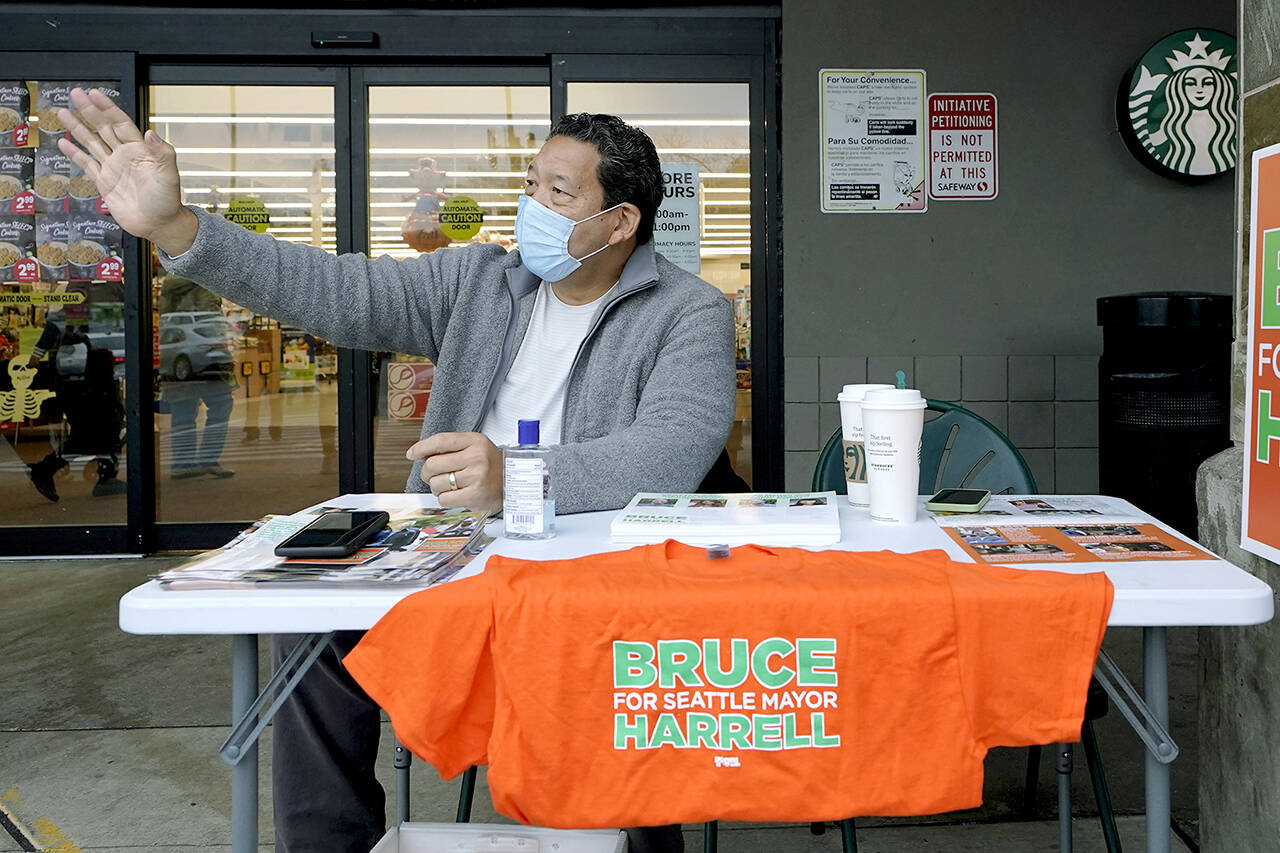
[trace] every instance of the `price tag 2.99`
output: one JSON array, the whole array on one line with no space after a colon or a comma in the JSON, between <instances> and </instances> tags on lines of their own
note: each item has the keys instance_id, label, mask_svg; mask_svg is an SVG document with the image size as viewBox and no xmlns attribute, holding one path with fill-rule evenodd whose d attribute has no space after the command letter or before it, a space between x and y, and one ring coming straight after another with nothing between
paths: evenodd
<instances>
[{"instance_id":1,"label":"price tag 2.99","mask_svg":"<svg viewBox=\"0 0 1280 853\"><path fill-rule=\"evenodd\" d=\"M25 283L38 281L39 275L39 269L37 260L32 257L26 257L15 262L13 266L14 281Z\"/></svg>"},{"instance_id":2,"label":"price tag 2.99","mask_svg":"<svg viewBox=\"0 0 1280 853\"><path fill-rule=\"evenodd\" d=\"M104 258L97 263L94 276L95 280L116 282L122 280L123 276L123 261L118 257L113 256Z\"/></svg>"}]
</instances>

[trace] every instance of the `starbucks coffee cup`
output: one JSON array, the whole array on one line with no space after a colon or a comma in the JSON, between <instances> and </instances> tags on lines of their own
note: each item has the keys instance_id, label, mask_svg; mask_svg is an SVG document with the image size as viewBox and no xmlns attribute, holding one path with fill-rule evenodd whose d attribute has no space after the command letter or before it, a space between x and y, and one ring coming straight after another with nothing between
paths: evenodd
<instances>
[{"instance_id":1,"label":"starbucks coffee cup","mask_svg":"<svg viewBox=\"0 0 1280 853\"><path fill-rule=\"evenodd\" d=\"M873 520L905 524L914 522L917 514L917 499L920 470L920 450L926 401L919 391L912 389L889 389L866 392L861 404L866 456L870 515Z\"/></svg>"},{"instance_id":2,"label":"starbucks coffee cup","mask_svg":"<svg viewBox=\"0 0 1280 853\"><path fill-rule=\"evenodd\" d=\"M837 399L841 407L843 462L849 503L853 506L865 509L869 504L861 402L868 391L890 389L894 386L886 384L853 384L844 386Z\"/></svg>"}]
</instances>

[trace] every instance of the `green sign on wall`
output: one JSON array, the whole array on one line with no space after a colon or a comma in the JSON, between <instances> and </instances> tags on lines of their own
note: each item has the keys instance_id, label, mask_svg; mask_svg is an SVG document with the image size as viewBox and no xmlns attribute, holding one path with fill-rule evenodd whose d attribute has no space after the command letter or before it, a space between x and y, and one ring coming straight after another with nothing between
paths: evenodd
<instances>
[{"instance_id":1,"label":"green sign on wall","mask_svg":"<svg viewBox=\"0 0 1280 853\"><path fill-rule=\"evenodd\" d=\"M1137 160L1162 175L1193 181L1204 180L1231 170L1238 159L1236 141L1238 80L1236 39L1232 36L1214 29L1199 28L1179 31L1162 38L1139 59L1122 80L1117 99L1117 117L1122 137Z\"/></svg>"},{"instance_id":2,"label":"green sign on wall","mask_svg":"<svg viewBox=\"0 0 1280 853\"><path fill-rule=\"evenodd\" d=\"M1259 294L1260 324L1262 329L1280 329L1280 229L1271 229L1263 233L1263 256L1261 260L1261 286Z\"/></svg>"}]
</instances>

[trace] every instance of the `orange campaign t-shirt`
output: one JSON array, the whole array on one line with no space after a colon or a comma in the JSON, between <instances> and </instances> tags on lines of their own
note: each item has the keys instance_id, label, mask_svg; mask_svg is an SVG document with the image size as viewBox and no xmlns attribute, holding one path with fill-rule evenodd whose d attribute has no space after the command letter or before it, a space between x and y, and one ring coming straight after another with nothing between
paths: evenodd
<instances>
[{"instance_id":1,"label":"orange campaign t-shirt","mask_svg":"<svg viewBox=\"0 0 1280 853\"><path fill-rule=\"evenodd\" d=\"M952 562L941 550L916 553L820 551L743 546L714 559L706 549L670 542L588 557L540 562L493 557L483 574L409 596L387 613L344 660L350 673L389 714L401 742L449 778L473 764L485 764L496 810L523 823L578 828L694 823L710 820L823 821L865 815L917 815L974 807L981 803L984 756L990 747L1078 741L1092 668L1104 633L1114 591L1103 573L1077 575Z\"/></svg>"}]
</instances>

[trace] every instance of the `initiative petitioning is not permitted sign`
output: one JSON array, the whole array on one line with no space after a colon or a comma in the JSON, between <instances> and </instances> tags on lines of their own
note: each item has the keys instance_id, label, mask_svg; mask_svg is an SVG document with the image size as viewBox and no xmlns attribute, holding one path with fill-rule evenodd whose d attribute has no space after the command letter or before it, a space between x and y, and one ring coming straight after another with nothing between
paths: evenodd
<instances>
[{"instance_id":1,"label":"initiative petitioning is not permitted sign","mask_svg":"<svg viewBox=\"0 0 1280 853\"><path fill-rule=\"evenodd\" d=\"M997 106L995 95L988 93L938 93L929 95L930 161L930 197L939 200L993 200L998 195Z\"/></svg>"},{"instance_id":2,"label":"initiative petitioning is not permitted sign","mask_svg":"<svg viewBox=\"0 0 1280 853\"><path fill-rule=\"evenodd\" d=\"M1280 563L1280 482L1280 143L1253 153L1251 186L1252 203L1250 259L1249 340L1248 370L1245 379L1246 412L1241 547L1255 554Z\"/></svg>"}]
</instances>

